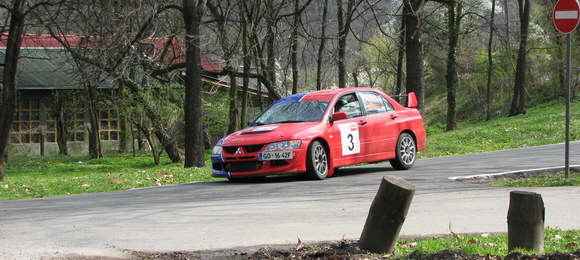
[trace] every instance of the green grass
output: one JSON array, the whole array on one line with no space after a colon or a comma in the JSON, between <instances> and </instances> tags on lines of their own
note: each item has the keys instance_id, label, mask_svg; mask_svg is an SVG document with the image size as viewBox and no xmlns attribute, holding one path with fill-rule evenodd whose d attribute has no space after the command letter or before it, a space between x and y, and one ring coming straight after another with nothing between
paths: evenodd
<instances>
[{"instance_id":1,"label":"green grass","mask_svg":"<svg viewBox=\"0 0 580 260\"><path fill-rule=\"evenodd\" d=\"M427 149L419 153L420 158L425 158L457 155L480 152L484 152L532 146L561 143L565 140L565 112L564 104L560 102L547 104L530 108L527 114L510 117L503 117L485 122L467 122L458 124L458 129L450 132L444 131L445 125L437 124L427 127ZM572 105L571 140L580 140L580 102L576 102Z\"/></svg>"},{"instance_id":2,"label":"green grass","mask_svg":"<svg viewBox=\"0 0 580 260\"><path fill-rule=\"evenodd\" d=\"M566 180L564 177L564 172L554 174L543 174L535 176L524 178L520 178L504 180L497 181L491 182L491 185L498 186L523 187L542 187L565 186L580 186L580 173L570 172L570 179Z\"/></svg>"},{"instance_id":3,"label":"green grass","mask_svg":"<svg viewBox=\"0 0 580 260\"><path fill-rule=\"evenodd\" d=\"M210 167L184 169L182 163L171 163L168 158L163 157L159 166L154 165L152 157L148 154L142 153L134 157L130 154L107 154L104 158L89 160L85 157L67 157L61 156L40 158L16 157L9 159L6 178L0 185L0 200L8 200L30 198L37 198L87 193L115 191L136 188L189 182L215 180L210 175ZM206 165L210 165L209 154L206 154Z\"/></svg>"},{"instance_id":4,"label":"green grass","mask_svg":"<svg viewBox=\"0 0 580 260\"><path fill-rule=\"evenodd\" d=\"M504 233L500 234L478 235L459 235L440 238L433 238L414 240L403 239L398 241L393 255L398 258L404 258L412 253L419 255L426 255L435 253L444 250L452 250L466 254L489 255L497 255L504 256L508 254L507 244L507 234ZM580 231L576 230L565 231L548 227L545 231L545 254L557 252L574 252L580 249ZM522 250L516 250L525 253L536 253Z\"/></svg>"}]
</instances>

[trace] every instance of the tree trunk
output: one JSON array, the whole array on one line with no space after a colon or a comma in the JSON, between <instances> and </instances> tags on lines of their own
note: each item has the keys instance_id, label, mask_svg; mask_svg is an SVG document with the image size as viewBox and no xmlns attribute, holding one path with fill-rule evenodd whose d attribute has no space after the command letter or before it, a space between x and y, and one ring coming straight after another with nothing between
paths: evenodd
<instances>
[{"instance_id":1,"label":"tree trunk","mask_svg":"<svg viewBox=\"0 0 580 260\"><path fill-rule=\"evenodd\" d=\"M268 14L266 18L266 27L267 25L266 34L266 63L265 72L267 76L267 83L273 90L277 84L276 70L275 49L275 40L276 26L275 9L273 5L273 0L266 0L265 3Z\"/></svg>"},{"instance_id":2,"label":"tree trunk","mask_svg":"<svg viewBox=\"0 0 580 260\"><path fill-rule=\"evenodd\" d=\"M325 48L326 42L326 26L327 22L328 4L328 0L323 0L323 9L321 25L321 30L320 43L318 49L317 62L316 85L316 89L321 91L322 87L322 70L323 56Z\"/></svg>"},{"instance_id":3,"label":"tree trunk","mask_svg":"<svg viewBox=\"0 0 580 260\"><path fill-rule=\"evenodd\" d=\"M0 86L0 112L0 181L2 181L5 175L5 163L6 149L9 142L10 132L13 123L16 106L16 76L18 61L24 26L24 16L23 11L26 0L14 0L13 2L8 35L6 45L3 75L2 86Z\"/></svg>"},{"instance_id":4,"label":"tree trunk","mask_svg":"<svg viewBox=\"0 0 580 260\"><path fill-rule=\"evenodd\" d=\"M411 92L415 92L419 101L418 108L423 107L424 99L423 59L422 58L421 23L422 23L423 7L426 0L410 0L408 1L404 1L404 8L405 16L404 14L405 26L405 51L407 59L406 60L406 89L407 93Z\"/></svg>"},{"instance_id":5,"label":"tree trunk","mask_svg":"<svg viewBox=\"0 0 580 260\"><path fill-rule=\"evenodd\" d=\"M243 66L243 72L244 76L243 76L242 105L241 115L240 116L241 120L240 125L243 129L246 125L248 120L247 116L248 102L248 98L249 80L250 80L249 76L251 64L251 60L249 46L249 41L247 29L246 17L244 15L242 18L242 44Z\"/></svg>"},{"instance_id":6,"label":"tree trunk","mask_svg":"<svg viewBox=\"0 0 580 260\"><path fill-rule=\"evenodd\" d=\"M351 74L353 78L354 84L355 87L359 87L360 86L359 83L358 75L358 71L353 71Z\"/></svg>"},{"instance_id":7,"label":"tree trunk","mask_svg":"<svg viewBox=\"0 0 580 260\"><path fill-rule=\"evenodd\" d=\"M531 0L518 0L520 19L520 46L519 46L514 89L509 115L512 116L526 113L525 93L527 64L527 48L528 32L531 4Z\"/></svg>"},{"instance_id":8,"label":"tree trunk","mask_svg":"<svg viewBox=\"0 0 580 260\"><path fill-rule=\"evenodd\" d=\"M368 216L361 235L359 244L361 249L381 253L391 253L394 248L401 228L405 219L415 192L415 188L412 184L397 176L384 176L378 191L370 207Z\"/></svg>"},{"instance_id":9,"label":"tree trunk","mask_svg":"<svg viewBox=\"0 0 580 260\"><path fill-rule=\"evenodd\" d=\"M460 19L462 11L461 4L454 1L448 4L448 54L446 78L447 92L447 122L446 131L456 130L456 96L457 80L456 59L456 55L460 26Z\"/></svg>"},{"instance_id":10,"label":"tree trunk","mask_svg":"<svg viewBox=\"0 0 580 260\"><path fill-rule=\"evenodd\" d=\"M184 166L187 168L192 167L204 167L201 119L202 117L201 90L202 84L201 84L200 51L200 27L205 0L183 0L183 15L186 32L186 57L185 96L185 103L184 107L185 117L185 162Z\"/></svg>"},{"instance_id":11,"label":"tree trunk","mask_svg":"<svg viewBox=\"0 0 580 260\"><path fill-rule=\"evenodd\" d=\"M298 71L297 58L298 36L298 25L299 27L301 13L299 11L299 0L294 0L294 13L295 11L294 18L293 27L291 37L291 53L292 75L292 94L296 94L298 91Z\"/></svg>"},{"instance_id":12,"label":"tree trunk","mask_svg":"<svg viewBox=\"0 0 580 260\"><path fill-rule=\"evenodd\" d=\"M233 133L239 129L239 117L238 94L238 90L235 72L232 67L229 67L231 72L229 75L230 81L230 87L229 96L230 100L229 109L229 118L228 133Z\"/></svg>"},{"instance_id":13,"label":"tree trunk","mask_svg":"<svg viewBox=\"0 0 580 260\"><path fill-rule=\"evenodd\" d=\"M100 139L99 127L98 112L96 102L97 91L95 86L89 85L87 88L87 110L89 123L88 127L89 137L89 154L90 158L102 158L101 144Z\"/></svg>"},{"instance_id":14,"label":"tree trunk","mask_svg":"<svg viewBox=\"0 0 580 260\"><path fill-rule=\"evenodd\" d=\"M122 153L127 153L128 151L128 140L129 142L128 129L126 123L125 117L123 115L119 114L119 134L119 152Z\"/></svg>"},{"instance_id":15,"label":"tree trunk","mask_svg":"<svg viewBox=\"0 0 580 260\"><path fill-rule=\"evenodd\" d=\"M541 195L537 193L521 191L512 191L510 194L510 201L507 219L508 225L508 250L511 251L517 248L521 248L534 251L540 253L542 253L544 249L544 232L545 210L543 201Z\"/></svg>"},{"instance_id":16,"label":"tree trunk","mask_svg":"<svg viewBox=\"0 0 580 260\"><path fill-rule=\"evenodd\" d=\"M399 102L400 100L399 95L401 95L402 91L403 68L403 64L405 55L405 25L404 16L401 16L401 19L399 45L398 53L397 64L396 83L395 92L396 97L394 98Z\"/></svg>"},{"instance_id":17,"label":"tree trunk","mask_svg":"<svg viewBox=\"0 0 580 260\"><path fill-rule=\"evenodd\" d=\"M567 91L565 82L566 78L565 72L566 74L564 63L565 65L565 61L564 52L565 48L563 39L562 34L561 36L559 32L554 32L555 36L556 50L556 55L558 62L553 66L557 68L557 69L559 85L559 89L560 90L556 91L558 97L566 97L566 93Z\"/></svg>"},{"instance_id":18,"label":"tree trunk","mask_svg":"<svg viewBox=\"0 0 580 260\"><path fill-rule=\"evenodd\" d=\"M61 93L57 93L54 97L53 110L53 117L55 118L56 132L56 139L59 150L59 155L68 155L68 148L67 144L68 132L67 123L65 115L65 109L64 98Z\"/></svg>"},{"instance_id":19,"label":"tree trunk","mask_svg":"<svg viewBox=\"0 0 580 260\"><path fill-rule=\"evenodd\" d=\"M346 67L344 59L345 55L346 41L348 33L348 28L346 28L342 0L337 0L337 10L338 32L338 48L337 46L338 52L337 62L338 72L338 88L346 88Z\"/></svg>"},{"instance_id":20,"label":"tree trunk","mask_svg":"<svg viewBox=\"0 0 580 260\"><path fill-rule=\"evenodd\" d=\"M488 122L491 118L491 95L492 97L491 88L491 82L493 70L493 55L492 57L493 52L492 47L493 47L494 25L495 10L496 0L492 0L492 5L490 23L490 31L488 45L488 67L487 74L486 97L486 119Z\"/></svg>"}]
</instances>

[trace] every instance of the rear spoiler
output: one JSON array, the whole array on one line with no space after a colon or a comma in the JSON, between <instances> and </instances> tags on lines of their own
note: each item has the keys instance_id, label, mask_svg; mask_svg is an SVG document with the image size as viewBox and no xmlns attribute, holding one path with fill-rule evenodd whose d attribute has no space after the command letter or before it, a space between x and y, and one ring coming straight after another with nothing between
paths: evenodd
<instances>
[{"instance_id":1,"label":"rear spoiler","mask_svg":"<svg viewBox=\"0 0 580 260\"><path fill-rule=\"evenodd\" d=\"M400 98L407 98L407 107L412 108L417 108L418 106L418 101L415 92L410 92L407 94L392 95L391 97L396 97L396 98L399 102Z\"/></svg>"}]
</instances>

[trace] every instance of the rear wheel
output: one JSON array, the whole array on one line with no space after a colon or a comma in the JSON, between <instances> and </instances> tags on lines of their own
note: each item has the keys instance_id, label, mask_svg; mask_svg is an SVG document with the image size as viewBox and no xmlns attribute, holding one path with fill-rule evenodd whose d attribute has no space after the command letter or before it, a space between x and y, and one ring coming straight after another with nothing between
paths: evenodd
<instances>
[{"instance_id":1,"label":"rear wheel","mask_svg":"<svg viewBox=\"0 0 580 260\"><path fill-rule=\"evenodd\" d=\"M311 178L319 180L325 179L328 175L329 163L329 158L328 153L324 146L320 141L313 141L308 151L307 156L307 162L308 172Z\"/></svg>"},{"instance_id":2,"label":"rear wheel","mask_svg":"<svg viewBox=\"0 0 580 260\"><path fill-rule=\"evenodd\" d=\"M399 137L397 142L396 151L396 158L391 160L390 159L390 164L396 169L401 170L405 170L410 169L413 165L416 159L416 154L417 150L416 148L416 144L413 138L410 134L406 133L402 133Z\"/></svg>"}]
</instances>

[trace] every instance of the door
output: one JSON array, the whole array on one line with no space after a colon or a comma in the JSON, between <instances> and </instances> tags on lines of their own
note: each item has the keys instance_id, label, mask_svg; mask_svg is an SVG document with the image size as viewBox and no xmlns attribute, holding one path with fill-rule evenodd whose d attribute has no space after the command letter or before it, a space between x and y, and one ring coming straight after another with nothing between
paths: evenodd
<instances>
[{"instance_id":1,"label":"door","mask_svg":"<svg viewBox=\"0 0 580 260\"><path fill-rule=\"evenodd\" d=\"M366 127L368 143L366 144L367 148L367 156L369 156L371 161L393 157L394 153L399 131L397 114L392 105L383 97L378 93L370 91L361 91L359 95L363 105L363 109L366 115Z\"/></svg>"},{"instance_id":2,"label":"door","mask_svg":"<svg viewBox=\"0 0 580 260\"><path fill-rule=\"evenodd\" d=\"M361 103L356 93L350 93L342 96L338 99L333 108L335 112L344 112L348 115L347 119L332 122L332 126L330 131L333 138L332 145L332 150L335 166L344 166L359 163L364 161L364 157L367 152L367 149L365 143L367 142L366 133L366 123Z\"/></svg>"}]
</instances>

